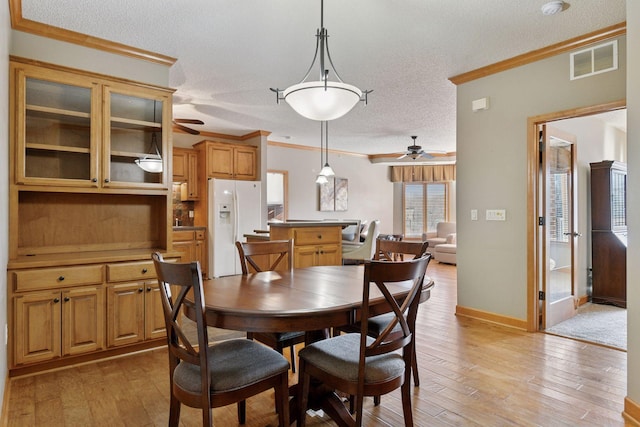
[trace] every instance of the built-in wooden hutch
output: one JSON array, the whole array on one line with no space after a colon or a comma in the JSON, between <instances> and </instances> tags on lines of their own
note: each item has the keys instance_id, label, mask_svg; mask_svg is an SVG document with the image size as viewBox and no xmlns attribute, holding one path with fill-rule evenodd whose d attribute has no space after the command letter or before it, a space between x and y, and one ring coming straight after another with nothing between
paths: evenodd
<instances>
[{"instance_id":1,"label":"built-in wooden hutch","mask_svg":"<svg viewBox=\"0 0 640 427\"><path fill-rule=\"evenodd\" d=\"M73 69L12 57L10 65L10 179L8 288L9 370L14 375L163 344L164 323L154 268L150 256L153 251L161 251L170 259L180 257L172 250L171 185L171 106L172 90ZM154 155L153 140L162 159L162 173L146 173L134 161L149 154Z\"/></svg>"}]
</instances>

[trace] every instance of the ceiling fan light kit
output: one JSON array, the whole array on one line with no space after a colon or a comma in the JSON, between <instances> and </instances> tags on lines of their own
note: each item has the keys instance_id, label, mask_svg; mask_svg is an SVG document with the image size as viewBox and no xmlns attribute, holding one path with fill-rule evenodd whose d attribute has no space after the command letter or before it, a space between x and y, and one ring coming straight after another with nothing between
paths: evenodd
<instances>
[{"instance_id":1,"label":"ceiling fan light kit","mask_svg":"<svg viewBox=\"0 0 640 427\"><path fill-rule=\"evenodd\" d=\"M363 91L352 85L344 83L335 69L330 55L328 43L328 34L323 22L323 0L321 0L321 28L316 31L316 48L313 60L306 74L300 83L291 86L286 89L270 88L270 90L276 93L276 101L279 105L280 100L284 100L299 114L311 120L324 121L334 120L346 114L361 100L366 106L368 99L368 95L372 90ZM318 62L319 74L319 80L306 81ZM330 68L338 81L329 80ZM328 64L329 68L324 66Z\"/></svg>"},{"instance_id":2,"label":"ceiling fan light kit","mask_svg":"<svg viewBox=\"0 0 640 427\"><path fill-rule=\"evenodd\" d=\"M417 136L410 136L413 140L413 144L407 147L407 152L397 158L398 160L403 158L408 157L412 158L413 160L417 160L418 158L423 157L427 159L432 159L433 157L431 154L427 153L423 150L421 146L417 145L416 142Z\"/></svg>"}]
</instances>

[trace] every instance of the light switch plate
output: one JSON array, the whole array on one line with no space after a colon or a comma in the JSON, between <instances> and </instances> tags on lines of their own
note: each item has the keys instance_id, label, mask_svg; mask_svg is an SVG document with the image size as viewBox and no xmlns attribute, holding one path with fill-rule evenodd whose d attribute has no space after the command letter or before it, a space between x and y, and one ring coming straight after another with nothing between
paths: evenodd
<instances>
[{"instance_id":1,"label":"light switch plate","mask_svg":"<svg viewBox=\"0 0 640 427\"><path fill-rule=\"evenodd\" d=\"M489 221L505 221L506 219L506 210L502 209L488 209L490 210L486 210L486 220Z\"/></svg>"},{"instance_id":2,"label":"light switch plate","mask_svg":"<svg viewBox=\"0 0 640 427\"><path fill-rule=\"evenodd\" d=\"M471 212L471 220L473 221L477 221L478 219L478 210L476 209L472 209Z\"/></svg>"}]
</instances>

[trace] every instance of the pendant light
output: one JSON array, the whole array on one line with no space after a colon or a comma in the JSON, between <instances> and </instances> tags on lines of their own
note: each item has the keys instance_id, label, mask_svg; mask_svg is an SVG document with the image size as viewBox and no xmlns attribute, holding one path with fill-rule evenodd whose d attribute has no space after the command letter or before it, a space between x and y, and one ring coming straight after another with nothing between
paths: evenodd
<instances>
[{"instance_id":1,"label":"pendant light","mask_svg":"<svg viewBox=\"0 0 640 427\"><path fill-rule=\"evenodd\" d=\"M322 136L322 126L324 123L325 151L325 162L323 167L319 174L327 177L331 177L335 175L334 171L330 166L328 162L328 122L326 121L321 123L321 138Z\"/></svg>"},{"instance_id":2,"label":"pendant light","mask_svg":"<svg viewBox=\"0 0 640 427\"><path fill-rule=\"evenodd\" d=\"M158 148L157 137L154 129L151 136L151 145L149 153L144 156L143 158L135 159L135 163L142 169L147 172L152 173L161 173L163 170L163 161ZM155 125L156 122L156 101L154 100L153 110L154 114L153 121Z\"/></svg>"},{"instance_id":3,"label":"pendant light","mask_svg":"<svg viewBox=\"0 0 640 427\"><path fill-rule=\"evenodd\" d=\"M373 90L362 91L357 87L343 82L335 69L330 55L328 43L328 32L324 26L323 13L323 0L321 0L321 17L320 24L321 28L316 31L316 49L312 63L302 81L285 89L269 88L276 93L276 101L284 100L299 114L310 119L320 121L327 121L341 117L350 111L359 101L363 101L366 106L368 94ZM318 62L319 80L307 80L317 61ZM330 69L325 67L325 63L329 66L338 81L329 80Z\"/></svg>"},{"instance_id":4,"label":"pendant light","mask_svg":"<svg viewBox=\"0 0 640 427\"><path fill-rule=\"evenodd\" d=\"M325 122L321 122L320 127L321 131L320 136L321 134L321 143L320 147L321 155L321 161L320 163L321 169L317 177L315 182L318 184L324 184L328 183L328 179L326 174L324 174L325 170L324 149L324 126Z\"/></svg>"}]
</instances>

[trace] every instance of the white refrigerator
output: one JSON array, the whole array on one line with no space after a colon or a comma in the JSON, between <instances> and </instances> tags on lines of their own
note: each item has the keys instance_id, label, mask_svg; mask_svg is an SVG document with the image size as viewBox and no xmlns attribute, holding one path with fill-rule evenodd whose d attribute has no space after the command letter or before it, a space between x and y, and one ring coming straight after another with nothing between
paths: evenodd
<instances>
[{"instance_id":1,"label":"white refrigerator","mask_svg":"<svg viewBox=\"0 0 640 427\"><path fill-rule=\"evenodd\" d=\"M242 273L236 248L235 241L244 241L243 234L252 234L255 229L261 229L261 181L241 181L210 178L208 182L208 190L209 216L208 220L209 240L209 274L212 278Z\"/></svg>"}]
</instances>

